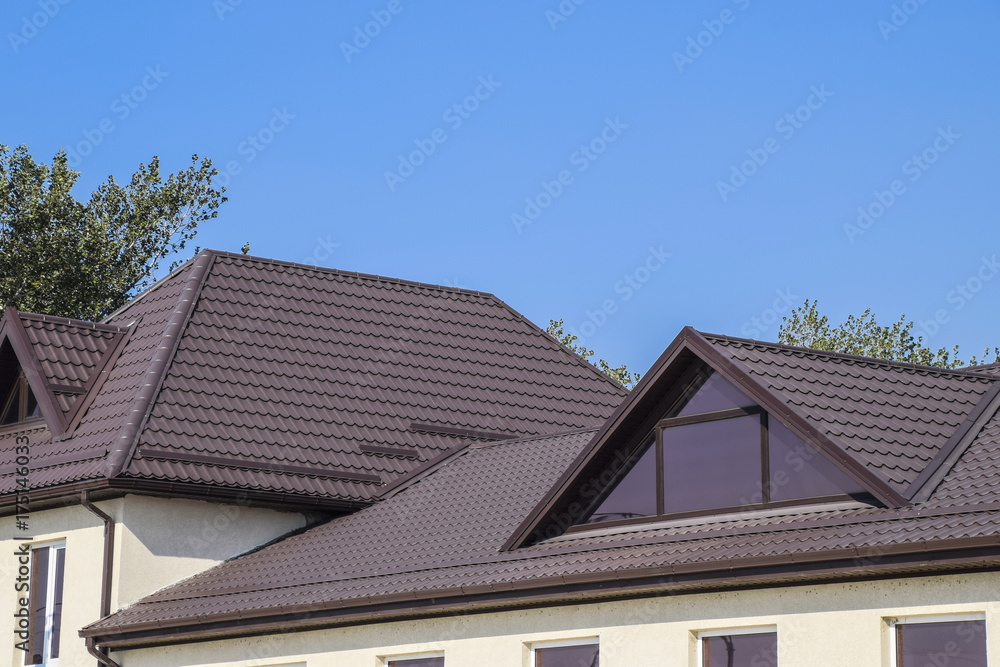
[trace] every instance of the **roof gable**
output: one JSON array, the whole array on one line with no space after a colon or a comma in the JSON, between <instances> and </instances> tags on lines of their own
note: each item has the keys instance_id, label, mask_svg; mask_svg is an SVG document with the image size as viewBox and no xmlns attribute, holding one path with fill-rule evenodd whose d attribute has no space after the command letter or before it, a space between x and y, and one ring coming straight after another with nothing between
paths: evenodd
<instances>
[{"instance_id":1,"label":"roof gable","mask_svg":"<svg viewBox=\"0 0 1000 667\"><path fill-rule=\"evenodd\" d=\"M612 474L636 447L637 443L649 434L678 397L695 363L704 363L736 387L801 440L805 442L879 501L890 507L899 507L907 503L906 499L885 480L851 455L795 407L714 345L704 335L687 326L675 339L598 433L588 447L504 545L504 549L516 548L561 534L570 526L578 523L590 505L589 499L605 488Z\"/></svg>"},{"instance_id":2,"label":"roof gable","mask_svg":"<svg viewBox=\"0 0 1000 667\"><path fill-rule=\"evenodd\" d=\"M101 371L113 358L125 335L125 331L116 326L104 325L48 316L20 313L15 308L7 308L0 324L0 346L9 345L39 405L41 414L51 433L58 438L65 437L77 423L76 418L104 376Z\"/></svg>"}]
</instances>

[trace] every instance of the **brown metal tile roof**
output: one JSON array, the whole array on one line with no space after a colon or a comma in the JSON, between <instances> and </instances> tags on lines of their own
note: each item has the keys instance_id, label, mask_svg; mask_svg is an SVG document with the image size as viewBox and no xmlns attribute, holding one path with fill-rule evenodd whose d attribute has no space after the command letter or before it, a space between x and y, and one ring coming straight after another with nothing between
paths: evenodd
<instances>
[{"instance_id":1,"label":"brown metal tile roof","mask_svg":"<svg viewBox=\"0 0 1000 667\"><path fill-rule=\"evenodd\" d=\"M31 488L38 489L104 477L105 458L109 448L122 428L134 396L141 386L144 371L161 339L164 326L174 308L190 267L186 265L133 302L110 321L110 325L123 329L138 320L135 330L127 340L119 357L107 371L107 375L70 439L54 443L48 428L34 429L27 433L31 443ZM14 449L0 444L0 494L9 494L16 489ZM0 435L0 443L22 434L9 432Z\"/></svg>"},{"instance_id":2,"label":"brown metal tile roof","mask_svg":"<svg viewBox=\"0 0 1000 667\"><path fill-rule=\"evenodd\" d=\"M306 613L313 623L336 623L336 616L381 609L384 617L485 594L496 604L506 595L515 602L519 591L562 589L564 598L591 584L593 596L608 586L652 576L658 589L735 584L742 570L794 565L803 571L788 578L806 578L812 563L829 563L843 575L870 574L890 565L904 570L935 567L931 553L988 545L992 556L976 556L980 563L1000 560L1000 499L992 491L980 496L981 487L1000 474L1000 414L983 429L928 503L900 509L854 504L803 507L603 529L570 534L512 551L499 550L506 538L593 437L594 431L469 446L373 506L295 535L151 595L140 602L88 627L83 634L126 643L130 634L158 628L157 632L198 633L202 624L217 623L216 632L241 632L256 619L292 622L293 613ZM917 560L896 564L891 555L915 552ZM824 568L811 576L830 576Z\"/></svg>"},{"instance_id":3,"label":"brown metal tile roof","mask_svg":"<svg viewBox=\"0 0 1000 667\"><path fill-rule=\"evenodd\" d=\"M106 338L136 322L120 355L71 438L58 443L37 441L38 469L31 480L34 488L100 477L171 482L368 503L390 482L473 434L484 440L544 433L596 425L610 414L626 392L490 294L206 251L112 316L107 325L51 324L35 316L23 316L37 353L53 384L79 384L107 348ZM0 494L13 491L12 463L0 455Z\"/></svg>"}]
</instances>

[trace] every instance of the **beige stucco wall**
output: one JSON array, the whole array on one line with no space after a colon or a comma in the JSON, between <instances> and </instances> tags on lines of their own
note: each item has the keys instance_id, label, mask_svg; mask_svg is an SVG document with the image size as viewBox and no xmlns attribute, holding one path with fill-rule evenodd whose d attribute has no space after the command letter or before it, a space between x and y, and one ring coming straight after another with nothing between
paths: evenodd
<instances>
[{"instance_id":1,"label":"beige stucco wall","mask_svg":"<svg viewBox=\"0 0 1000 667\"><path fill-rule=\"evenodd\" d=\"M449 667L527 667L529 642L594 637L601 639L601 667L695 667L695 638L697 631L755 626L777 626L780 664L784 667L889 667L887 618L912 615L979 612L986 614L988 650L992 664L1000 664L1000 573L977 573L950 576L678 596L522 611L513 611L314 631L248 639L209 642L170 647L113 652L123 667L173 667L177 666L246 667L299 664L311 667L382 667L383 656L444 650Z\"/></svg>"},{"instance_id":2,"label":"beige stucco wall","mask_svg":"<svg viewBox=\"0 0 1000 667\"><path fill-rule=\"evenodd\" d=\"M267 542L306 524L301 514L190 500L168 499L131 495L126 497L116 539L116 563L123 563L112 590L112 607L119 608L126 606L150 593Z\"/></svg>"},{"instance_id":3,"label":"beige stucco wall","mask_svg":"<svg viewBox=\"0 0 1000 667\"><path fill-rule=\"evenodd\" d=\"M289 513L197 501L155 498L131 495L95 504L116 520L115 555L112 592L112 608L117 609L169 584L191 576L303 525L306 521L301 514ZM103 553L103 521L78 505L39 511L30 514L30 533L34 544L65 540L66 551L60 667L93 666L97 662L87 652L77 630L99 618ZM0 561L0 601L0 635L6 643L0 651L0 664L22 665L23 653L14 648L14 610L16 606L17 549L20 542L8 538L15 533L12 517L6 517Z\"/></svg>"}]
</instances>

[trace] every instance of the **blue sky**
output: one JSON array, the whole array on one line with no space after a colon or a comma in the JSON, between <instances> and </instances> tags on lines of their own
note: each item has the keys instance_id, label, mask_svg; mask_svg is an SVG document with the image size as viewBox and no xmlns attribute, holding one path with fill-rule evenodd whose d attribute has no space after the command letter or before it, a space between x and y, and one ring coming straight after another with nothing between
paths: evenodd
<instances>
[{"instance_id":1,"label":"blue sky","mask_svg":"<svg viewBox=\"0 0 1000 667\"><path fill-rule=\"evenodd\" d=\"M934 346L960 344L966 356L1000 342L996 316L1000 302L996 200L1000 147L1000 5L986 0L810 1L717 0L702 2L536 0L514 3L389 0L265 3L258 0L86 3L81 0L7 0L0 11L0 70L8 100L0 109L0 144L24 145L46 162L62 145L76 152L81 198L110 174L122 180L155 154L168 172L183 168L195 152L226 172L228 202L198 236L199 246L236 251L249 240L253 254L492 292L539 324L561 317L608 361L644 371L683 326L774 341L781 311L810 297L836 321L870 306L883 321L905 314L922 323Z\"/></svg>"}]
</instances>

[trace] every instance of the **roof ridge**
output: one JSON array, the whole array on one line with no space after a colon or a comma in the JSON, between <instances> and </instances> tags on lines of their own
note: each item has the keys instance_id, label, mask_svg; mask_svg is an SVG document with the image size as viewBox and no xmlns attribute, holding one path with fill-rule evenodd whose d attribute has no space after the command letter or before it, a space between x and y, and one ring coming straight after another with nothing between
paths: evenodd
<instances>
[{"instance_id":1,"label":"roof ridge","mask_svg":"<svg viewBox=\"0 0 1000 667\"><path fill-rule=\"evenodd\" d=\"M876 365L881 365L904 370L911 370L952 375L978 379L990 379L988 375L970 369L975 367L966 367L954 369L923 365L851 354L821 350L806 347L789 345L773 342L750 339L698 331L700 335L713 342L716 340L804 353L813 354Z\"/></svg>"},{"instance_id":2,"label":"roof ridge","mask_svg":"<svg viewBox=\"0 0 1000 667\"><path fill-rule=\"evenodd\" d=\"M208 250L203 250L179 265L165 276L157 280L151 285L101 320L100 324L106 324L113 318L118 316L155 291L164 287L169 280L179 274L187 270L192 263L200 256L204 254L214 254L214 251Z\"/></svg>"},{"instance_id":3,"label":"roof ridge","mask_svg":"<svg viewBox=\"0 0 1000 667\"><path fill-rule=\"evenodd\" d=\"M20 317L23 319L40 322L61 325L106 332L111 333L121 333L128 329L113 325L82 320L42 314L19 312Z\"/></svg>"},{"instance_id":4,"label":"roof ridge","mask_svg":"<svg viewBox=\"0 0 1000 667\"><path fill-rule=\"evenodd\" d=\"M124 470L133 456L144 425L153 406L177 349L185 327L193 312L202 288L214 262L215 256L211 251L203 251L194 257L191 271L174 307L174 311L167 323L144 377L142 385L133 402L126 421L115 443L108 452L104 475L109 479L116 476Z\"/></svg>"},{"instance_id":5,"label":"roof ridge","mask_svg":"<svg viewBox=\"0 0 1000 667\"><path fill-rule=\"evenodd\" d=\"M494 294L487 292L443 285L413 281L374 274L370 274L339 269L306 264L270 258L206 249L201 252L211 253L217 257L229 259L246 260L267 264L297 268L340 276L427 289L489 298L499 300Z\"/></svg>"},{"instance_id":6,"label":"roof ridge","mask_svg":"<svg viewBox=\"0 0 1000 667\"><path fill-rule=\"evenodd\" d=\"M545 338L555 343L564 352L577 360L578 363L587 369L596 373L599 377L619 390L623 398L628 394L629 390L608 376L596 366L579 354L578 354L556 339L545 330L498 297L493 297L497 302L523 322L543 334Z\"/></svg>"}]
</instances>

